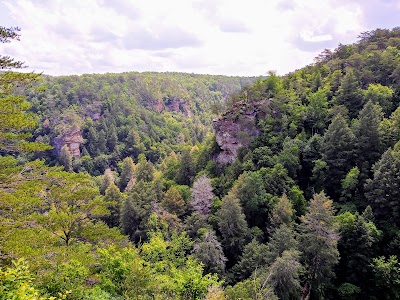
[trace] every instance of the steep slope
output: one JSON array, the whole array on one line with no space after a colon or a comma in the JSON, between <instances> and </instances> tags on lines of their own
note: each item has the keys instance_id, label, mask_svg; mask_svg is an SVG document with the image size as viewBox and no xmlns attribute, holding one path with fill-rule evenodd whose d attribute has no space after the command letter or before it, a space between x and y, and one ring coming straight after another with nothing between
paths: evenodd
<instances>
[{"instance_id":1,"label":"steep slope","mask_svg":"<svg viewBox=\"0 0 400 300\"><path fill-rule=\"evenodd\" d=\"M55 154L59 154L62 147L67 145L71 155L78 159L83 156L83 164L77 161L76 170L99 170L128 156L138 157L139 153L143 153L154 162L163 157L172 150L179 151L182 145L194 145L202 140L211 130L211 121L215 110L223 106L228 95L238 91L245 86L254 82L257 78L201 75L178 73L142 73L132 72L120 74L90 75L53 77L45 76L40 85L46 88L43 93L37 94L37 87L28 94L28 99L33 105L33 111L39 115L43 121L42 125L35 135L37 140L49 142L55 147ZM89 158L94 159L94 167L88 167L86 162Z\"/></svg>"}]
</instances>

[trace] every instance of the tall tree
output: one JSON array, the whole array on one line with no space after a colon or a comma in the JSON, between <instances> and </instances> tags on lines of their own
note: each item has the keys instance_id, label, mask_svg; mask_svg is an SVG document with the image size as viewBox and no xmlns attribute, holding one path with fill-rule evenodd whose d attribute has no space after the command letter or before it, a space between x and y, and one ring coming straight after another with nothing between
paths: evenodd
<instances>
[{"instance_id":1,"label":"tall tree","mask_svg":"<svg viewBox=\"0 0 400 300\"><path fill-rule=\"evenodd\" d=\"M302 223L300 229L300 245L306 270L302 299L306 299L313 298L318 299L322 297L326 288L334 276L334 268L339 260L339 253L337 247L339 236L335 223L333 206L331 201L323 192L315 195L310 204L308 211L302 218Z\"/></svg>"},{"instance_id":2,"label":"tall tree","mask_svg":"<svg viewBox=\"0 0 400 300\"><path fill-rule=\"evenodd\" d=\"M363 104L364 99L362 91L360 87L360 84L352 69L347 69L345 76L342 78L341 83L336 95L336 100L337 104L346 106L349 112L349 116L352 118L356 117L358 113L361 109Z\"/></svg>"},{"instance_id":3,"label":"tall tree","mask_svg":"<svg viewBox=\"0 0 400 300\"><path fill-rule=\"evenodd\" d=\"M105 191L104 201L105 201L110 212L110 215L105 217L104 219L106 224L110 227L118 227L120 224L121 212L123 201L123 195L120 191L118 187L112 182L111 182Z\"/></svg>"},{"instance_id":4,"label":"tall tree","mask_svg":"<svg viewBox=\"0 0 400 300\"><path fill-rule=\"evenodd\" d=\"M136 166L132 158L130 157L126 157L122 162L122 168L119 182L119 186L122 192L123 191L126 189L126 188L128 184L133 178Z\"/></svg>"},{"instance_id":5,"label":"tall tree","mask_svg":"<svg viewBox=\"0 0 400 300\"><path fill-rule=\"evenodd\" d=\"M142 181L149 182L153 180L154 178L154 165L150 162L152 161L148 161L143 153L142 152L139 156L138 163L136 166L135 175L137 181Z\"/></svg>"},{"instance_id":6,"label":"tall tree","mask_svg":"<svg viewBox=\"0 0 400 300\"><path fill-rule=\"evenodd\" d=\"M341 185L340 183L352 166L353 160L353 150L354 136L347 124L346 120L339 114L332 121L324 135L322 145L321 144L322 159L327 165L327 169L325 173L325 187L329 195L336 197L339 196L339 193Z\"/></svg>"},{"instance_id":7,"label":"tall tree","mask_svg":"<svg viewBox=\"0 0 400 300\"><path fill-rule=\"evenodd\" d=\"M340 284L349 283L359 288L362 296L366 298L371 291L370 286L369 286L373 278L371 266L374 255L374 246L378 241L380 236L380 232L372 221L366 219L361 215L347 212L336 217L338 220L341 238L338 243L338 247L341 257L336 273Z\"/></svg>"},{"instance_id":8,"label":"tall tree","mask_svg":"<svg viewBox=\"0 0 400 300\"><path fill-rule=\"evenodd\" d=\"M168 211L168 212L178 215L176 216L180 216L184 213L185 207L185 203L182 197L180 192L174 187L170 187L166 193L164 195L163 199L161 203L162 207Z\"/></svg>"},{"instance_id":9,"label":"tall tree","mask_svg":"<svg viewBox=\"0 0 400 300\"><path fill-rule=\"evenodd\" d=\"M32 105L17 91L29 86L36 81L40 74L12 72L11 69L20 69L24 67L23 62L17 61L8 56L0 55L0 70L6 70L0 73L0 151L8 153L11 152L26 152L44 150L52 148L47 145L30 141L28 140L33 136L30 132L37 124L37 117L32 112L28 112ZM12 27L8 28L0 26L0 43L8 43L14 40L19 40L19 28Z\"/></svg>"},{"instance_id":10,"label":"tall tree","mask_svg":"<svg viewBox=\"0 0 400 300\"><path fill-rule=\"evenodd\" d=\"M379 104L374 104L370 101L365 104L365 105L359 114L357 122L354 129L355 137L354 145L355 149L355 160L360 171L360 183L362 187L369 175L370 169L372 165L380 156L382 152L381 148L381 138L379 130L379 126L383 116L382 110Z\"/></svg>"},{"instance_id":11,"label":"tall tree","mask_svg":"<svg viewBox=\"0 0 400 300\"><path fill-rule=\"evenodd\" d=\"M248 222L250 227L257 226L261 228L265 228L265 219L267 215L268 211L268 203L265 189L263 179L260 172L246 172L241 174L238 179L235 183L231 190L234 195L240 200L242 206Z\"/></svg>"},{"instance_id":12,"label":"tall tree","mask_svg":"<svg viewBox=\"0 0 400 300\"><path fill-rule=\"evenodd\" d=\"M194 166L193 159L192 159L190 151L186 150L182 152L181 157L180 165L177 171L176 178L175 178L177 183L184 185L188 185L189 186L192 180L194 173Z\"/></svg>"},{"instance_id":13,"label":"tall tree","mask_svg":"<svg viewBox=\"0 0 400 300\"><path fill-rule=\"evenodd\" d=\"M366 191L366 198L374 211L378 224L382 224L393 225L393 224L400 225L399 216L400 218L400 188L399 190L400 182L400 142L398 142L393 150L390 148L384 153L379 161L373 166L373 178L368 180L365 187Z\"/></svg>"},{"instance_id":14,"label":"tall tree","mask_svg":"<svg viewBox=\"0 0 400 300\"><path fill-rule=\"evenodd\" d=\"M223 274L225 270L225 265L226 259L224 255L221 243L217 239L216 235L213 231L207 230L202 236L199 241L194 244L193 249L193 253L196 258L204 264L204 269L205 273L214 273Z\"/></svg>"},{"instance_id":15,"label":"tall tree","mask_svg":"<svg viewBox=\"0 0 400 300\"><path fill-rule=\"evenodd\" d=\"M242 251L247 239L249 233L249 229L243 213L242 208L238 199L231 194L229 194L222 199L222 204L220 209L217 213L220 219L218 223L218 228L221 233L222 239L222 243L227 254L228 258L232 258L237 259Z\"/></svg>"},{"instance_id":16,"label":"tall tree","mask_svg":"<svg viewBox=\"0 0 400 300\"><path fill-rule=\"evenodd\" d=\"M278 257L268 269L266 276L267 281L274 290L276 295L283 300L298 299L299 294L301 289L300 280L300 275L302 270L302 266L300 263L300 255L299 251L293 249L284 251L280 257Z\"/></svg>"}]
</instances>

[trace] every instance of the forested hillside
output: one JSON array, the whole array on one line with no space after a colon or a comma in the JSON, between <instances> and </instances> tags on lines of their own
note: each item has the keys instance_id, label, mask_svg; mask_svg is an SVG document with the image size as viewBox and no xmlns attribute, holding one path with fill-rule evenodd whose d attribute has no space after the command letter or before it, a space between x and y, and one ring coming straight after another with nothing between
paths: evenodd
<instances>
[{"instance_id":1,"label":"forested hillside","mask_svg":"<svg viewBox=\"0 0 400 300\"><path fill-rule=\"evenodd\" d=\"M45 77L37 82L37 75L8 72L0 74L0 210L0 265L0 299L270 299L400 299L400 28L361 33L357 44L340 45L333 51L326 50L310 65L281 77L273 73L260 79L171 73L135 73L57 77ZM15 39L18 32L12 29L1 28L2 41ZM20 67L10 58L0 57L1 68ZM212 123L213 112L222 112ZM57 149L48 150L49 142ZM212 124L215 134L208 134Z\"/></svg>"},{"instance_id":2,"label":"forested hillside","mask_svg":"<svg viewBox=\"0 0 400 300\"><path fill-rule=\"evenodd\" d=\"M128 156L137 159L139 154L143 153L153 162L157 162L172 151L181 151L185 146L200 144L211 131L211 121L215 113L222 110L230 93L238 92L243 87L255 82L256 78L233 77L174 73L132 73L53 77L43 76L41 81L28 92L28 101L33 104L32 111L39 116L42 123L34 137L39 141L46 142L55 146L55 151L49 151L44 156L51 164L58 162L65 165L65 161L55 158L61 154L62 146L67 146L73 159L71 168L77 171L87 171L94 175L102 174L109 165L116 167L117 162ZM41 93L37 92L38 87L43 89Z\"/></svg>"}]
</instances>

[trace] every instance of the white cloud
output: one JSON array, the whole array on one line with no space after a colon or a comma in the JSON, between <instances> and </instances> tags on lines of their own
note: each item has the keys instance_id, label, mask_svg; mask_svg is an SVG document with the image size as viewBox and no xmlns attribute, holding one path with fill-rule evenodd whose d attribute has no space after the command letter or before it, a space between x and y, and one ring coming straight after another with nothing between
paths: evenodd
<instances>
[{"instance_id":1,"label":"white cloud","mask_svg":"<svg viewBox=\"0 0 400 300\"><path fill-rule=\"evenodd\" d=\"M272 69L283 74L311 63L314 57L325 48L333 48L339 43L354 42L359 33L368 29L371 23L366 22L366 15L379 15L380 6L371 9L376 0L362 1L322 0L250 0L246 2L231 0L133 0L69 0L0 0L0 18L6 22L4 26L17 25L22 28L21 42L0 45L0 52L24 61L34 70L51 75L135 71L180 71L200 73L239 75L261 75ZM382 7L381 14L388 14L391 7L398 5L397 1L388 0Z\"/></svg>"}]
</instances>

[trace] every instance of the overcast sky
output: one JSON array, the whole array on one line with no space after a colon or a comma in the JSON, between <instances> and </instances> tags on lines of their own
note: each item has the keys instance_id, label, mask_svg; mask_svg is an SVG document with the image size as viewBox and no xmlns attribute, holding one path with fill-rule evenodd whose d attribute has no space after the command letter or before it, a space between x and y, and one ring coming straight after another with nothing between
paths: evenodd
<instances>
[{"instance_id":1,"label":"overcast sky","mask_svg":"<svg viewBox=\"0 0 400 300\"><path fill-rule=\"evenodd\" d=\"M378 28L392 28L400 25L400 0L206 0L0 0L0 26L17 26L21 28L21 41L0 45L0 53L26 62L30 70L52 75L138 71L176 71L213 74L240 75L264 75L271 69L282 75L313 62L313 58L325 48L333 49L340 43L354 43L361 32Z\"/></svg>"}]
</instances>

